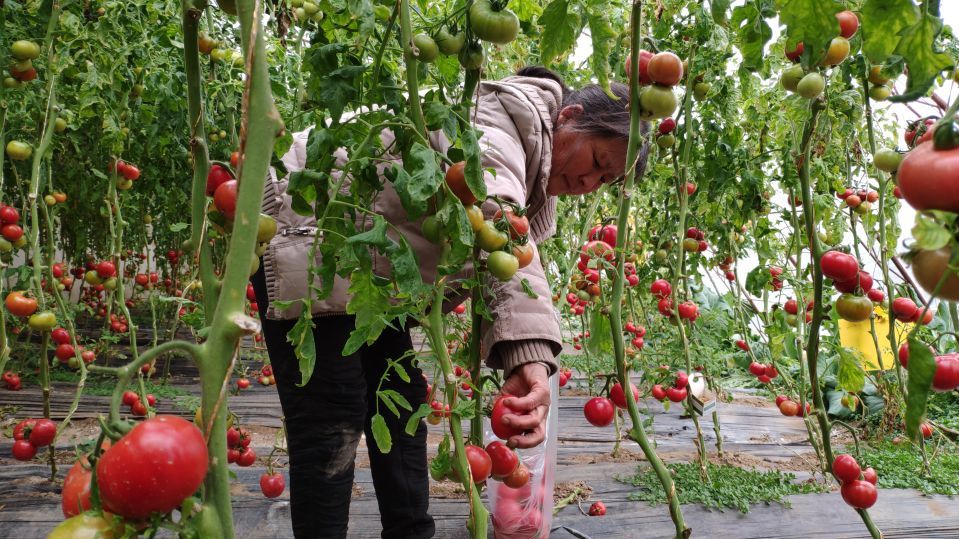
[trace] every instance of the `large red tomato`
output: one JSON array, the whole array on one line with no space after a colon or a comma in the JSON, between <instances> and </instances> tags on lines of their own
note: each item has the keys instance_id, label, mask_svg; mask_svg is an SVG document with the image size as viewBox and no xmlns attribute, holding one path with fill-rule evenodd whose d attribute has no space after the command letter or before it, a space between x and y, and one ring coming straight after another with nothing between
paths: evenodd
<instances>
[{"instance_id":1,"label":"large red tomato","mask_svg":"<svg viewBox=\"0 0 959 539\"><path fill-rule=\"evenodd\" d=\"M465 452L473 481L477 483L483 482L490 477L492 469L492 461L488 453L481 447L473 445L465 445Z\"/></svg>"},{"instance_id":2,"label":"large red tomato","mask_svg":"<svg viewBox=\"0 0 959 539\"><path fill-rule=\"evenodd\" d=\"M959 211L959 177L955 173L959 165L959 149L935 150L934 142L922 142L905 156L897 173L898 183L903 198L917 210L941 210L955 213Z\"/></svg>"},{"instance_id":3,"label":"large red tomato","mask_svg":"<svg viewBox=\"0 0 959 539\"><path fill-rule=\"evenodd\" d=\"M876 486L867 481L861 480L853 480L842 485L841 490L841 494L844 501L849 505L858 509L867 509L876 503L878 496L878 492Z\"/></svg>"},{"instance_id":4,"label":"large red tomato","mask_svg":"<svg viewBox=\"0 0 959 539\"><path fill-rule=\"evenodd\" d=\"M855 257L839 251L828 251L822 255L820 264L823 274L827 277L833 280L842 282L854 280L857 276L860 269L859 264Z\"/></svg>"},{"instance_id":5,"label":"large red tomato","mask_svg":"<svg viewBox=\"0 0 959 539\"><path fill-rule=\"evenodd\" d=\"M65 517L71 517L79 514L91 508L90 493L90 488L92 473L86 458L82 458L75 463L68 473L64 481L62 492L62 512Z\"/></svg>"},{"instance_id":6,"label":"large red tomato","mask_svg":"<svg viewBox=\"0 0 959 539\"><path fill-rule=\"evenodd\" d=\"M587 402L584 407L584 414L588 422L595 426L603 427L609 425L613 421L615 413L615 408L612 401L604 397L594 397Z\"/></svg>"},{"instance_id":7,"label":"large red tomato","mask_svg":"<svg viewBox=\"0 0 959 539\"><path fill-rule=\"evenodd\" d=\"M140 423L104 453L97 464L97 482L104 507L110 512L134 519L147 518L154 512L167 513L178 507L185 498L196 492L205 477L208 466L207 450L202 433L194 424L179 417L161 415Z\"/></svg>"},{"instance_id":8,"label":"large red tomato","mask_svg":"<svg viewBox=\"0 0 959 539\"><path fill-rule=\"evenodd\" d=\"M227 219L232 220L235 215L238 185L237 180L229 180L219 185L214 194L214 205Z\"/></svg>"},{"instance_id":9,"label":"large red tomato","mask_svg":"<svg viewBox=\"0 0 959 539\"><path fill-rule=\"evenodd\" d=\"M491 428L496 436L507 441L512 436L520 435L525 431L506 425L503 421L503 417L508 414L515 414L516 412L506 406L504 402L506 398L512 397L512 395L505 394L497 397L495 401L492 409L490 422Z\"/></svg>"},{"instance_id":10,"label":"large red tomato","mask_svg":"<svg viewBox=\"0 0 959 539\"><path fill-rule=\"evenodd\" d=\"M621 384L618 382L611 387L609 396L616 406L622 409L627 409L627 401L625 392ZM632 390L634 403L639 401L639 392L635 384L629 383Z\"/></svg>"},{"instance_id":11,"label":"large red tomato","mask_svg":"<svg viewBox=\"0 0 959 539\"><path fill-rule=\"evenodd\" d=\"M936 357L936 370L932 384L933 389L938 392L944 392L951 391L959 387L959 355L955 354L947 354L947 355Z\"/></svg>"},{"instance_id":12,"label":"large red tomato","mask_svg":"<svg viewBox=\"0 0 959 539\"><path fill-rule=\"evenodd\" d=\"M615 246L617 242L617 226L612 224L606 225L595 225L590 231L588 237L589 240L601 241L611 246Z\"/></svg>"}]
</instances>

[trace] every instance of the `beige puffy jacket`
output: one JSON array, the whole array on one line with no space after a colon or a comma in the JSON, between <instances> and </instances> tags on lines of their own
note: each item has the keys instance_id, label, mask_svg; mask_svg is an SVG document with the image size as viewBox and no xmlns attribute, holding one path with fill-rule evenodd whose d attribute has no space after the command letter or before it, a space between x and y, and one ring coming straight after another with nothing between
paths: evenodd
<instances>
[{"instance_id":1,"label":"beige puffy jacket","mask_svg":"<svg viewBox=\"0 0 959 539\"><path fill-rule=\"evenodd\" d=\"M561 106L562 90L556 82L547 79L516 76L480 85L475 117L476 128L481 131L482 167L496 170L495 176L486 172L487 193L527 206L530 223L530 238L537 243L553 235L556 228L556 199L545 192L551 163L553 122ZM482 327L482 350L488 366L504 370L507 375L517 366L538 361L549 365L551 373L556 371L555 357L562 349L558 315L552 304L550 290L537 252L532 263L507 282L493 281L489 301L494 320ZM277 219L279 230L266 251L263 262L270 302L267 318L289 319L298 317L303 306L298 301L285 311L278 309L274 301L302 299L307 293L307 258L313 236L314 217L298 215L290 207L291 197L285 193L287 181L271 171L265 188L263 210ZM422 277L427 284L434 282L440 249L422 236L420 220L410 221L392 185L385 181L385 188L375 199L373 210L382 215L404 235L416 253ZM349 281L337 277L332 292L326 299L313 301L313 315L345 314ZM294 134L294 145L282 159L289 172L305 168L308 131ZM433 132L429 138L434 149L444 153L450 144L440 132ZM382 275L389 275L388 259L374 255L374 271ZM457 291L444 308L450 309L465 297L464 291ZM521 283L524 277L538 296L532 299L523 289ZM482 207L488 219L497 208L494 203L488 202ZM339 164L346 161L345 152L340 151ZM393 134L384 131L382 138L389 141ZM469 266L461 276L469 275Z\"/></svg>"}]
</instances>

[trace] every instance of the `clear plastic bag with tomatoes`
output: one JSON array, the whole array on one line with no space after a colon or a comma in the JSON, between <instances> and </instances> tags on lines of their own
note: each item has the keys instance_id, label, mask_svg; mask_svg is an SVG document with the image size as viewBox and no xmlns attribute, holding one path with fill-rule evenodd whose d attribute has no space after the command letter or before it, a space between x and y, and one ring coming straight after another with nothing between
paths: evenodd
<instances>
[{"instance_id":1,"label":"clear plastic bag with tomatoes","mask_svg":"<svg viewBox=\"0 0 959 539\"><path fill-rule=\"evenodd\" d=\"M551 399L544 442L535 448L517 450L521 463L527 467L531 476L525 486L515 489L492 479L487 481L487 492L492 518L493 538L498 539L545 539L549 537L552 515L554 478L557 448L558 420L558 375L550 377ZM488 418L484 424L484 433L486 441L499 440L492 432Z\"/></svg>"}]
</instances>

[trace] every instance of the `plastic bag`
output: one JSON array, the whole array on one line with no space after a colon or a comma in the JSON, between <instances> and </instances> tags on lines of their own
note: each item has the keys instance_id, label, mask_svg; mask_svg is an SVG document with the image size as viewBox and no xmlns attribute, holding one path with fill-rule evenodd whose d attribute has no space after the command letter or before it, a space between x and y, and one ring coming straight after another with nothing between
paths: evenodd
<instances>
[{"instance_id":1,"label":"plastic bag","mask_svg":"<svg viewBox=\"0 0 959 539\"><path fill-rule=\"evenodd\" d=\"M558 375L550 377L551 402L547 420L545 441L537 447L517 450L521 461L530 470L530 479L526 485L518 489L511 488L498 481L489 481L487 493L492 517L493 538L498 539L545 539L549 537L552 515L554 478L557 448L558 414ZM487 441L498 440L490 428L489 419L484 422L484 436Z\"/></svg>"}]
</instances>

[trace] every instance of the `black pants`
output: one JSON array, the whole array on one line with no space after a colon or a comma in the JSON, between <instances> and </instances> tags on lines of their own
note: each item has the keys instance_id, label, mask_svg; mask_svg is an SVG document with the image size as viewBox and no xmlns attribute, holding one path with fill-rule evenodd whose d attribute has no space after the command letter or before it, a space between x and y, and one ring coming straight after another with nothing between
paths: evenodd
<instances>
[{"instance_id":1,"label":"black pants","mask_svg":"<svg viewBox=\"0 0 959 539\"><path fill-rule=\"evenodd\" d=\"M343 315L316 317L313 333L316 346L316 362L312 377L304 387L298 387L301 378L297 359L286 337L295 320L266 320L268 301L264 274L261 270L252 277L265 338L286 423L290 465L291 512L294 536L299 539L347 538L356 450L361 434L365 432L373 480L383 527L382 537L412 539L433 537L435 530L433 519L428 513L429 491L425 425L421 421L415 436L411 437L404 432L410 413L400 409L401 417L397 417L383 405L378 406L391 431L392 449L388 454L380 453L370 428L370 419L376 411L376 391L387 365L386 358L397 359L413 348L408 331L386 330L376 342L347 357L340 353L354 326L354 317ZM412 383L403 382L393 371L381 387L401 393L415 410L425 399L426 385L420 369L413 366L409 357L402 361Z\"/></svg>"}]
</instances>

